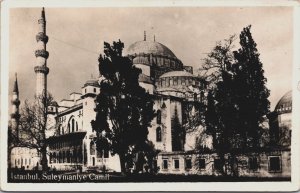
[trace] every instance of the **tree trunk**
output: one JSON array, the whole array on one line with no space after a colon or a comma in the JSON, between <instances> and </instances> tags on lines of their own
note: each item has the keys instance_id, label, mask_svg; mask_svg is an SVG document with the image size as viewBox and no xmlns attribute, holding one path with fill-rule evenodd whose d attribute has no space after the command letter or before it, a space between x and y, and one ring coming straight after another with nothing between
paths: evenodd
<instances>
[{"instance_id":1,"label":"tree trunk","mask_svg":"<svg viewBox=\"0 0 300 193\"><path fill-rule=\"evenodd\" d=\"M47 152L46 145L44 145L41 149L41 159L42 171L48 171L48 167Z\"/></svg>"},{"instance_id":2,"label":"tree trunk","mask_svg":"<svg viewBox=\"0 0 300 193\"><path fill-rule=\"evenodd\" d=\"M126 173L126 159L124 154L120 153L119 155L121 168L121 172L124 176Z\"/></svg>"},{"instance_id":3,"label":"tree trunk","mask_svg":"<svg viewBox=\"0 0 300 193\"><path fill-rule=\"evenodd\" d=\"M11 154L13 147L14 146L8 145L8 153L7 151L8 155L7 153L7 159L8 169L11 169Z\"/></svg>"}]
</instances>

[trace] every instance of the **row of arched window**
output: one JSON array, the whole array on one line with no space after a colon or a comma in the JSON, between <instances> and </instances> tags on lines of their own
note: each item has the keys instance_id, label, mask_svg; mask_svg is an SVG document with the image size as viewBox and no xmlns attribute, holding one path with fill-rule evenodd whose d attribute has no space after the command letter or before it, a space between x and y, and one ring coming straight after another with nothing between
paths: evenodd
<instances>
[{"instance_id":1,"label":"row of arched window","mask_svg":"<svg viewBox=\"0 0 300 193\"><path fill-rule=\"evenodd\" d=\"M198 81L191 77L167 77L165 78L161 78L158 82L158 86L163 87L174 86L181 85L186 86L191 85L200 86L200 81Z\"/></svg>"},{"instance_id":2,"label":"row of arched window","mask_svg":"<svg viewBox=\"0 0 300 193\"><path fill-rule=\"evenodd\" d=\"M72 131L72 133L77 131L79 130L78 123L74 118L71 118L69 122L68 121L67 129L66 133L71 133ZM63 125L59 125L58 132L60 135L64 135L65 133L65 131L63 127L61 126Z\"/></svg>"},{"instance_id":3,"label":"row of arched window","mask_svg":"<svg viewBox=\"0 0 300 193\"><path fill-rule=\"evenodd\" d=\"M98 151L96 149L96 143L93 141L91 141L90 144L90 155L96 155L97 152L97 157L100 158L109 158L109 150L107 149L102 150Z\"/></svg>"},{"instance_id":4,"label":"row of arched window","mask_svg":"<svg viewBox=\"0 0 300 193\"><path fill-rule=\"evenodd\" d=\"M82 155L82 151L80 148L77 152L77 150L69 151L63 151L58 153L54 152L49 154L50 163L81 163L82 161L83 156Z\"/></svg>"},{"instance_id":5,"label":"row of arched window","mask_svg":"<svg viewBox=\"0 0 300 193\"><path fill-rule=\"evenodd\" d=\"M31 165L31 159L30 158L26 159L28 158L18 158L20 159L15 159L15 166L21 165L19 166L27 165Z\"/></svg>"}]
</instances>

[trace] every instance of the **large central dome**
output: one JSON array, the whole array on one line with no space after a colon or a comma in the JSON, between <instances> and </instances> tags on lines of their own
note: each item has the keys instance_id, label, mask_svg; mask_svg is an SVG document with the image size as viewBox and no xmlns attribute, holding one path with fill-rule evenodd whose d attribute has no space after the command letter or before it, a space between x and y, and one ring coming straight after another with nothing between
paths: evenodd
<instances>
[{"instance_id":1,"label":"large central dome","mask_svg":"<svg viewBox=\"0 0 300 193\"><path fill-rule=\"evenodd\" d=\"M138 41L128 47L127 53L128 55L143 54L148 54L159 55L168 56L174 58L176 58L175 54L168 48L164 45L158 42L150 41Z\"/></svg>"}]
</instances>

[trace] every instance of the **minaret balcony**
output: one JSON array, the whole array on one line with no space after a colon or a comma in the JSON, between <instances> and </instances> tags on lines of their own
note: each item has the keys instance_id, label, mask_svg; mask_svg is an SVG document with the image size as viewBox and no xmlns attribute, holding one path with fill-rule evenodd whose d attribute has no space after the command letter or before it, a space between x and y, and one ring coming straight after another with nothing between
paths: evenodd
<instances>
[{"instance_id":1,"label":"minaret balcony","mask_svg":"<svg viewBox=\"0 0 300 193\"><path fill-rule=\"evenodd\" d=\"M16 99L17 100L13 100L10 102L14 105L19 106L20 104L20 100Z\"/></svg>"},{"instance_id":2,"label":"minaret balcony","mask_svg":"<svg viewBox=\"0 0 300 193\"><path fill-rule=\"evenodd\" d=\"M37 42L41 41L45 43L45 45L48 41L48 36L43 33L44 32L39 32L36 36L36 40Z\"/></svg>"},{"instance_id":3,"label":"minaret balcony","mask_svg":"<svg viewBox=\"0 0 300 193\"><path fill-rule=\"evenodd\" d=\"M43 73L47 75L49 72L49 68L45 66L35 66L34 69L35 72L38 73Z\"/></svg>"},{"instance_id":4,"label":"minaret balcony","mask_svg":"<svg viewBox=\"0 0 300 193\"><path fill-rule=\"evenodd\" d=\"M49 52L45 50L36 50L35 52L35 56L38 57L42 57L46 59L48 59L49 55Z\"/></svg>"},{"instance_id":5,"label":"minaret balcony","mask_svg":"<svg viewBox=\"0 0 300 193\"><path fill-rule=\"evenodd\" d=\"M18 113L12 113L11 116L12 119L17 119L18 120L20 118L20 114Z\"/></svg>"},{"instance_id":6,"label":"minaret balcony","mask_svg":"<svg viewBox=\"0 0 300 193\"><path fill-rule=\"evenodd\" d=\"M38 24L45 24L46 22L44 18L42 18L38 20Z\"/></svg>"}]
</instances>

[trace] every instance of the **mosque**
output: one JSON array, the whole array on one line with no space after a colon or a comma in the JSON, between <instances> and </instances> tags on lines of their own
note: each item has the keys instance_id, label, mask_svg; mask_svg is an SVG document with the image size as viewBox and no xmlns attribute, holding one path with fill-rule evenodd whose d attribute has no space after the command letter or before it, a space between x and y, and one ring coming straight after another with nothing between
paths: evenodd
<instances>
[{"instance_id":1,"label":"mosque","mask_svg":"<svg viewBox=\"0 0 300 193\"><path fill-rule=\"evenodd\" d=\"M139 80L140 85L155 97L154 105L157 115L152 121L149 131L148 138L160 152L153 163L160 168L159 173L214 175L219 172L219 159L216 153L199 153L195 148L197 136L202 128L197 131L184 135L174 131L174 118L182 125L186 123L189 117L194 114L194 103L205 104L206 86L205 80L193 74L193 67L184 65L168 47L154 40L147 40L145 32L143 41L137 41L128 47L127 53L134 65L142 70ZM67 99L52 103L48 108L49 114L49 127L52 131L48 133L47 139L49 156L48 161L50 169L61 170L74 170L80 167L84 170L98 169L104 166L110 171L120 171L120 165L118 155L113 155L108 151L96 152L96 133L92 130L91 121L96 118L95 105L95 98L100 91L99 79L90 79L85 82L81 88L81 92L72 92ZM239 158L244 165L240 175L258 175L267 173L271 176L290 176L290 150L285 151L265 152L261 154L253 153L250 157L244 155ZM47 76L49 72L47 61L49 54L46 50L47 41L45 12L43 8L41 17L38 21L39 29L37 36L38 49L35 53L37 64L34 70L36 74L36 95L47 90ZM11 155L11 167L33 169L39 165L38 153L34 150L22 147L15 147ZM276 107L273 122L278 123L279 129L283 124L291 128L291 93L281 99ZM17 129L19 115L19 94L16 81L13 92L11 124L13 129ZM262 160L262 167L256 166L257 159Z\"/></svg>"}]
</instances>

